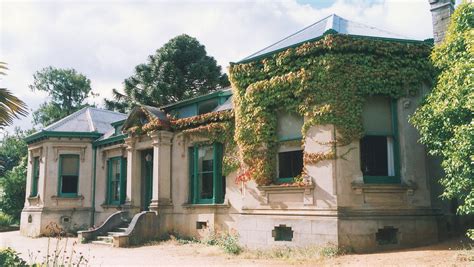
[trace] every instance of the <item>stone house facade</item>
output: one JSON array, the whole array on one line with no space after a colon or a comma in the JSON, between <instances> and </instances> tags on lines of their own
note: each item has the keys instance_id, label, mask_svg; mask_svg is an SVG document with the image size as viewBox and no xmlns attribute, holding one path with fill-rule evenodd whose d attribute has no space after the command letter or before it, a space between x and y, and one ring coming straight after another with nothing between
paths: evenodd
<instances>
[{"instance_id":1,"label":"stone house facade","mask_svg":"<svg viewBox=\"0 0 474 267\"><path fill-rule=\"evenodd\" d=\"M226 174L223 170L225 158L238 157L238 149L230 154L228 144L205 135L193 134L192 128L209 127L222 122L234 123L234 89L228 88L163 107L138 106L127 115L93 108L85 108L28 137L29 161L25 206L21 218L21 233L32 237L47 234L47 226L53 222L71 232L111 224L117 214L126 213L132 221L125 230L127 234L138 233L154 237L167 232L177 232L184 235L202 237L212 231L232 231L237 233L242 244L252 247L319 245L333 244L352 247L357 251L362 251L418 245L437 241L446 230L446 206L436 197L439 190L436 182L440 175L438 163L426 155L425 148L417 142L418 134L408 121L424 94L431 89L421 80L416 93L393 99L378 95L367 98L361 115L366 133L363 138L335 150L335 156L311 165L304 166L304 153L326 153L328 148L322 144L335 142L340 133L333 124L312 125L303 136L301 129L304 123L311 118L288 113L275 113L279 143L275 161L273 182L268 185L257 185L254 181L236 182L242 173L238 169ZM245 62L322 36L329 30L349 36L362 36L405 42L405 38L332 15L289 37L246 58ZM299 176L305 168L304 183L294 184L294 178ZM151 130L145 130L151 125L156 126Z\"/></svg>"}]
</instances>

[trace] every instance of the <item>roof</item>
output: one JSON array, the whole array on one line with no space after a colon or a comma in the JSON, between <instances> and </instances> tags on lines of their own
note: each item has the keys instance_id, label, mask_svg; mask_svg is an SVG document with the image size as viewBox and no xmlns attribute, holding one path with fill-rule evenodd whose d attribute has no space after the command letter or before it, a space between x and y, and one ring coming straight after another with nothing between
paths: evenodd
<instances>
[{"instance_id":1,"label":"roof","mask_svg":"<svg viewBox=\"0 0 474 267\"><path fill-rule=\"evenodd\" d=\"M232 96L230 96L223 104L216 107L213 111L214 112L228 110L232 110L233 108Z\"/></svg>"},{"instance_id":2,"label":"roof","mask_svg":"<svg viewBox=\"0 0 474 267\"><path fill-rule=\"evenodd\" d=\"M86 107L56 122L33 134L26 137L25 140L28 144L51 137L72 137L96 139L105 133L114 129L111 123L122 120L126 118L126 114L90 107Z\"/></svg>"},{"instance_id":3,"label":"roof","mask_svg":"<svg viewBox=\"0 0 474 267\"><path fill-rule=\"evenodd\" d=\"M111 124L114 122L126 119L127 115L122 113L115 112L91 107L86 107L44 128L43 131L56 132L95 132L103 134L109 131L114 129Z\"/></svg>"},{"instance_id":4,"label":"roof","mask_svg":"<svg viewBox=\"0 0 474 267\"><path fill-rule=\"evenodd\" d=\"M418 41L411 38L393 33L370 26L345 19L335 14L333 14L314 23L263 49L241 60L239 63L246 62L250 60L268 55L299 44L305 43L305 42L320 38L329 30L342 34L356 36L364 36L398 40Z\"/></svg>"},{"instance_id":5,"label":"roof","mask_svg":"<svg viewBox=\"0 0 474 267\"><path fill-rule=\"evenodd\" d=\"M160 107L164 110L167 111L184 106L194 103L199 102L216 97L221 96L228 96L232 95L231 87L227 87L222 89L206 94L180 101Z\"/></svg>"}]
</instances>

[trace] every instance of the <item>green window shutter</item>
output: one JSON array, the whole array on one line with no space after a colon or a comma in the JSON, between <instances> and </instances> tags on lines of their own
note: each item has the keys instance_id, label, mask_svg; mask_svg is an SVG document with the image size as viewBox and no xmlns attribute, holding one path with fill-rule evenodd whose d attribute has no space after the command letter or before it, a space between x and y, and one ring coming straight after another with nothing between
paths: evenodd
<instances>
[{"instance_id":1,"label":"green window shutter","mask_svg":"<svg viewBox=\"0 0 474 267\"><path fill-rule=\"evenodd\" d=\"M39 157L34 157L33 161L33 165L32 182L30 196L35 197L33 196L37 196L38 192L39 173Z\"/></svg>"},{"instance_id":2,"label":"green window shutter","mask_svg":"<svg viewBox=\"0 0 474 267\"><path fill-rule=\"evenodd\" d=\"M127 158L122 158L121 161L121 172L120 191L120 204L121 204L125 203L127 187Z\"/></svg>"},{"instance_id":3,"label":"green window shutter","mask_svg":"<svg viewBox=\"0 0 474 267\"><path fill-rule=\"evenodd\" d=\"M223 203L223 198L222 179L223 181L222 172L222 165L223 149L223 145L219 143L215 143L214 146L214 168L213 197L214 195L213 203Z\"/></svg>"},{"instance_id":4,"label":"green window shutter","mask_svg":"<svg viewBox=\"0 0 474 267\"><path fill-rule=\"evenodd\" d=\"M189 199L190 203L196 203L198 202L197 195L198 197L197 191L196 193L198 187L197 182L197 163L195 159L196 159L197 148L198 147L194 146L188 149L189 162L189 166L190 186L190 190Z\"/></svg>"}]
</instances>

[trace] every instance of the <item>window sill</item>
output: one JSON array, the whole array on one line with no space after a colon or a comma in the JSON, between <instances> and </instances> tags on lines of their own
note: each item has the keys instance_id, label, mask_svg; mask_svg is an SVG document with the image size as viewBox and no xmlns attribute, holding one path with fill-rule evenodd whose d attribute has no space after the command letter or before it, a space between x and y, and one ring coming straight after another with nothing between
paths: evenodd
<instances>
[{"instance_id":1,"label":"window sill","mask_svg":"<svg viewBox=\"0 0 474 267\"><path fill-rule=\"evenodd\" d=\"M28 199L30 201L36 201L40 199L39 195L31 195L33 196L29 196Z\"/></svg>"},{"instance_id":2,"label":"window sill","mask_svg":"<svg viewBox=\"0 0 474 267\"><path fill-rule=\"evenodd\" d=\"M314 189L315 185L314 184L310 184L301 186L297 185L291 185L279 184L277 185L260 186L256 187L263 193L264 192L286 191L303 191L310 190Z\"/></svg>"},{"instance_id":3,"label":"window sill","mask_svg":"<svg viewBox=\"0 0 474 267\"><path fill-rule=\"evenodd\" d=\"M113 204L103 203L105 204L101 204L100 206L105 209L109 208L113 208L120 209L122 208L122 204Z\"/></svg>"},{"instance_id":4,"label":"window sill","mask_svg":"<svg viewBox=\"0 0 474 267\"><path fill-rule=\"evenodd\" d=\"M230 208L230 204L228 200L227 199L223 202L225 203L217 204L200 204L186 203L182 205L183 208L188 209L203 209L207 208L218 209L226 209Z\"/></svg>"},{"instance_id":5,"label":"window sill","mask_svg":"<svg viewBox=\"0 0 474 267\"><path fill-rule=\"evenodd\" d=\"M413 195L414 191L417 189L417 185L412 183L412 184L399 183L397 184L380 184L368 183L370 184L364 183L359 183L353 182L352 184L352 188L355 192L356 194L369 193L402 193L406 192L409 195Z\"/></svg>"},{"instance_id":6,"label":"window sill","mask_svg":"<svg viewBox=\"0 0 474 267\"><path fill-rule=\"evenodd\" d=\"M60 196L55 195L51 196L51 199L56 200L83 200L84 198L84 196L83 195L67 196Z\"/></svg>"}]
</instances>

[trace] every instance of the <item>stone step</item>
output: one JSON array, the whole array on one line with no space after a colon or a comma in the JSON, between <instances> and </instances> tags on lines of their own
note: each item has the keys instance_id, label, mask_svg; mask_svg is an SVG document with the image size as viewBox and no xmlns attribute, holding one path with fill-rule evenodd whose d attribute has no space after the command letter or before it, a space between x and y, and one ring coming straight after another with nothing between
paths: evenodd
<instances>
[{"instance_id":1,"label":"stone step","mask_svg":"<svg viewBox=\"0 0 474 267\"><path fill-rule=\"evenodd\" d=\"M122 231L112 231L107 233L109 237L110 236L119 235L122 235L126 232Z\"/></svg>"},{"instance_id":2,"label":"stone step","mask_svg":"<svg viewBox=\"0 0 474 267\"><path fill-rule=\"evenodd\" d=\"M95 240L90 243L94 244L101 245L111 246L113 244L109 242L106 242L98 240Z\"/></svg>"},{"instance_id":3,"label":"stone step","mask_svg":"<svg viewBox=\"0 0 474 267\"><path fill-rule=\"evenodd\" d=\"M99 241L106 242L110 244L113 243L113 237L111 236L97 236L97 241Z\"/></svg>"},{"instance_id":4,"label":"stone step","mask_svg":"<svg viewBox=\"0 0 474 267\"><path fill-rule=\"evenodd\" d=\"M124 232L128 229L128 225L127 227L120 227L113 230L114 231L118 230L117 231L117 232L120 231Z\"/></svg>"}]
</instances>

